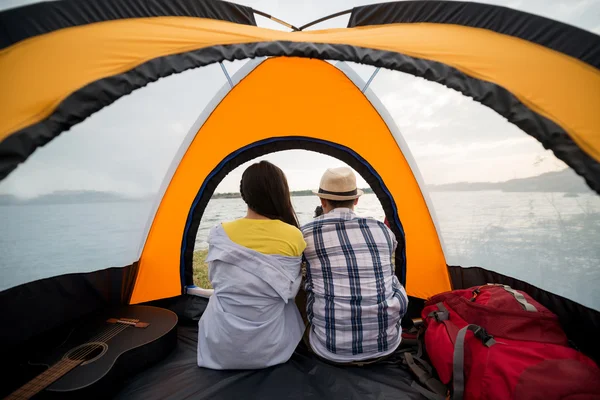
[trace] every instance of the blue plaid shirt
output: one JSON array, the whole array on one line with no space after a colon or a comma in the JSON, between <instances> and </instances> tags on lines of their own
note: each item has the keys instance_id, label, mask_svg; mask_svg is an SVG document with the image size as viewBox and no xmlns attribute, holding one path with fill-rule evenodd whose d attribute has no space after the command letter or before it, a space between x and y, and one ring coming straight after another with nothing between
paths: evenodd
<instances>
[{"instance_id":1,"label":"blue plaid shirt","mask_svg":"<svg viewBox=\"0 0 600 400\"><path fill-rule=\"evenodd\" d=\"M319 217L301 228L307 245L304 255L306 263L307 314L310 324L310 343L314 351L324 358L337 362L359 361L387 355L397 348L401 340L401 319L406 311L408 299L405 291L395 275L392 260L397 244L394 234L385 224L373 219L359 217L348 208L339 208Z\"/></svg>"}]
</instances>

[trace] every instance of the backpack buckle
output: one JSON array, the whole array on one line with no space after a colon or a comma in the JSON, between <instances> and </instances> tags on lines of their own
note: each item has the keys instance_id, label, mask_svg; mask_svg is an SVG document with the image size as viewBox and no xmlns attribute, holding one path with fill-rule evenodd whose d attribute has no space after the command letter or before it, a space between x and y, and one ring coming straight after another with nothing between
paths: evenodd
<instances>
[{"instance_id":1,"label":"backpack buckle","mask_svg":"<svg viewBox=\"0 0 600 400\"><path fill-rule=\"evenodd\" d=\"M439 323L443 321L448 320L449 318L448 312L444 311L434 311L430 313L429 312L428 317L432 317L436 320L435 321Z\"/></svg>"},{"instance_id":2,"label":"backpack buckle","mask_svg":"<svg viewBox=\"0 0 600 400\"><path fill-rule=\"evenodd\" d=\"M492 335L488 334L486 330L483 327L477 326L473 331L475 337L482 341L482 342L486 347L490 347L496 343Z\"/></svg>"},{"instance_id":3,"label":"backpack buckle","mask_svg":"<svg viewBox=\"0 0 600 400\"><path fill-rule=\"evenodd\" d=\"M472 291L472 298L468 300L471 302L474 302L477 297L480 293L480 287L478 287Z\"/></svg>"},{"instance_id":4,"label":"backpack buckle","mask_svg":"<svg viewBox=\"0 0 600 400\"><path fill-rule=\"evenodd\" d=\"M432 317L434 318L436 322L440 323L441 322L449 319L449 313L445 306L444 306L442 302L441 302L436 304L436 305L438 309L437 311L433 311L428 314L428 317Z\"/></svg>"}]
</instances>

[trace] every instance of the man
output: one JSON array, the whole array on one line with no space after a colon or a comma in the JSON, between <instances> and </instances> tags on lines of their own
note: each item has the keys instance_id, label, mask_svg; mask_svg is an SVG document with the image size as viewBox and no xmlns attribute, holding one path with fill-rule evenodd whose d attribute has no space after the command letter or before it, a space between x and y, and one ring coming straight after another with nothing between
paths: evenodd
<instances>
[{"instance_id":1,"label":"man","mask_svg":"<svg viewBox=\"0 0 600 400\"><path fill-rule=\"evenodd\" d=\"M331 362L341 364L359 364L375 362L393 353L399 346L401 339L401 318L405 314L408 302L406 292L395 276L392 261L397 244L394 233L381 222L368 218L358 217L353 210L363 192L357 188L355 175L349 167L327 169L321 180L319 190L313 193L320 197L323 214L301 228L307 245L304 255L306 266L306 309L309 326L309 345L315 354Z\"/></svg>"}]
</instances>

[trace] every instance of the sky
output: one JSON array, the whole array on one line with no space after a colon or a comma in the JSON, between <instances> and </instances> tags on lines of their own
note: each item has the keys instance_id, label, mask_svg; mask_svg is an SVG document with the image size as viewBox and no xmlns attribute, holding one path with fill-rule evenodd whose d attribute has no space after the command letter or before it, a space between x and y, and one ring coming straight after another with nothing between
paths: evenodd
<instances>
[{"instance_id":1,"label":"sky","mask_svg":"<svg viewBox=\"0 0 600 400\"><path fill-rule=\"evenodd\" d=\"M185 135L218 89L228 82L217 64L161 79L118 100L38 150L0 184L0 194L11 194L21 197L33 197L59 190L91 190L110 191L132 196L146 195L157 191ZM393 117L419 167L421 174L428 185L465 181L497 181L532 176L567 167L539 143L490 109L455 91L435 83L395 71L381 70L372 82L371 88ZM562 21L600 34L600 0L482 0L481 2L503 5ZM246 0L237 2L270 14L298 26L332 13L373 2L340 0L277 1L273 0ZM315 189L325 168L343 165L340 161L324 155L297 150L262 156L280 167L286 172L291 190ZM229 192L238 190L240 176L248 163L231 172L219 185L217 192ZM346 26L348 16L328 21L311 29L320 29ZM373 67L348 63L366 81L374 71ZM24 0L1 0L0 10L36 2ZM257 15L258 25L278 30L285 28ZM229 74L235 73L245 62L224 62ZM359 177L359 185L365 187L366 183Z\"/></svg>"}]
</instances>

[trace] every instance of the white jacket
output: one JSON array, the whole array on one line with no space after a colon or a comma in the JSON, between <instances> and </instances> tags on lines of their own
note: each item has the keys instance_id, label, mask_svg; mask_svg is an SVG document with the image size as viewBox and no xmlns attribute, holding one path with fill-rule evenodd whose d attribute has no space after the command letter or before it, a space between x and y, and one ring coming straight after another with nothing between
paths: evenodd
<instances>
[{"instance_id":1,"label":"white jacket","mask_svg":"<svg viewBox=\"0 0 600 400\"><path fill-rule=\"evenodd\" d=\"M263 368L288 361L303 336L305 326L294 301L301 282L301 257L293 257L277 255L265 255L232 242L220 224L211 230L208 241L209 249L206 261L209 263L209 277L215 292L210 298L208 305L199 322L198 352L197 357L199 366L214 369L254 369Z\"/></svg>"}]
</instances>

